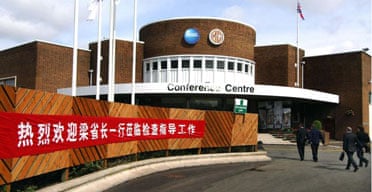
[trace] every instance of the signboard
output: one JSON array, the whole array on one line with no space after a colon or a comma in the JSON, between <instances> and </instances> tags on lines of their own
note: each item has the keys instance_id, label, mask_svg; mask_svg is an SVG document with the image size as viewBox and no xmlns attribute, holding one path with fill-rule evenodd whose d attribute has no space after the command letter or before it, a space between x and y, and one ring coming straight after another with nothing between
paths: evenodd
<instances>
[{"instance_id":1,"label":"signboard","mask_svg":"<svg viewBox=\"0 0 372 192\"><path fill-rule=\"evenodd\" d=\"M247 111L248 101L247 99L243 99L235 98L234 111L234 113L241 114L245 114Z\"/></svg>"},{"instance_id":2,"label":"signboard","mask_svg":"<svg viewBox=\"0 0 372 192\"><path fill-rule=\"evenodd\" d=\"M205 120L188 120L166 119L132 118L106 117L94 117L71 115L37 115L16 113L0 112L0 159L45 153L68 149L115 143L137 140L163 139L184 138L202 138L204 134Z\"/></svg>"}]
</instances>

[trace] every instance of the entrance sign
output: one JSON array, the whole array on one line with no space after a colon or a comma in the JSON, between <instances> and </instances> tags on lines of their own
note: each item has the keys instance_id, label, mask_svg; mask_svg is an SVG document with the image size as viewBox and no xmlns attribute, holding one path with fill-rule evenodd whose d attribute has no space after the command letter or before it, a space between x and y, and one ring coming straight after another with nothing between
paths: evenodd
<instances>
[{"instance_id":1,"label":"entrance sign","mask_svg":"<svg viewBox=\"0 0 372 192\"><path fill-rule=\"evenodd\" d=\"M248 101L247 99L243 99L235 98L234 113L241 114L245 114L247 111Z\"/></svg>"},{"instance_id":2,"label":"entrance sign","mask_svg":"<svg viewBox=\"0 0 372 192\"><path fill-rule=\"evenodd\" d=\"M38 115L15 113L0 112L0 159L45 153L68 149L115 143L138 140L185 138L202 138L204 134L205 124L205 120L188 120L166 119L125 118L111 117L94 117L71 115Z\"/></svg>"}]
</instances>

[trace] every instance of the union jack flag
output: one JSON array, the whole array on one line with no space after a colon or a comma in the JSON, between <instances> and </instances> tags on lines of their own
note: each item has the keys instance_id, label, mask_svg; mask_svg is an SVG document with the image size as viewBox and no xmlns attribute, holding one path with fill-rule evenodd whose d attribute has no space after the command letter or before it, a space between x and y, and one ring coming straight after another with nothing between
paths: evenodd
<instances>
[{"instance_id":1,"label":"union jack flag","mask_svg":"<svg viewBox=\"0 0 372 192\"><path fill-rule=\"evenodd\" d=\"M302 20L304 20L305 19L303 14L302 11L301 6L299 2L297 2L297 11Z\"/></svg>"}]
</instances>

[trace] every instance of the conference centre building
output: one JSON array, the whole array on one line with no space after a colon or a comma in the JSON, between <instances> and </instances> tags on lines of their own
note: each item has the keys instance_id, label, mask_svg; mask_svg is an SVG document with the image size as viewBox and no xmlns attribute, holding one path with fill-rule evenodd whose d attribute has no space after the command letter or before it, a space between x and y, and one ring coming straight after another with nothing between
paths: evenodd
<instances>
[{"instance_id":1,"label":"conference centre building","mask_svg":"<svg viewBox=\"0 0 372 192\"><path fill-rule=\"evenodd\" d=\"M289 44L258 46L256 42L256 32L253 26L237 21L218 18L173 18L150 23L140 28L139 41L135 42L119 38L115 39L114 76L114 101L140 105L208 110L233 111L237 101L244 103L243 112L259 114L258 130L262 132L296 127L298 123L304 123L308 128L313 120L323 121L323 128L330 133L330 138L341 139L346 126L363 125L368 132L370 121L368 107L371 88L369 83L371 75L371 56L361 50L325 55L306 57L305 51ZM71 95L72 91L71 87L73 47L37 40L0 51L0 84L4 84ZM77 81L76 96L107 100L109 92L109 40L105 39L99 45L95 42L89 44L89 49L78 49ZM101 47L100 73L97 78L97 47Z\"/></svg>"}]
</instances>

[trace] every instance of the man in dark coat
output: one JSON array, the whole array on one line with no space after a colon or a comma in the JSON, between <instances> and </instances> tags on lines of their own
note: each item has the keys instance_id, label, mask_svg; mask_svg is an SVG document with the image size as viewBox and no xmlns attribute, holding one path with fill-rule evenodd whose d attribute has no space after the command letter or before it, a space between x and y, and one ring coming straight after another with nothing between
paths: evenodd
<instances>
[{"instance_id":1,"label":"man in dark coat","mask_svg":"<svg viewBox=\"0 0 372 192\"><path fill-rule=\"evenodd\" d=\"M366 152L370 151L369 150L368 144L370 141L368 134L364 132L364 130L363 126L359 126L358 125L356 134L358 139L360 143L360 146L357 147L357 155L359 159L359 166L362 167L364 162L365 166L366 168L367 166L369 161L364 157L364 153L363 149L365 148Z\"/></svg>"},{"instance_id":2,"label":"man in dark coat","mask_svg":"<svg viewBox=\"0 0 372 192\"><path fill-rule=\"evenodd\" d=\"M311 144L312 155L313 157L313 161L316 162L318 161L318 150L320 141L324 144L325 142L323 137L320 131L313 125L312 125L311 129L308 135L308 138Z\"/></svg>"},{"instance_id":3,"label":"man in dark coat","mask_svg":"<svg viewBox=\"0 0 372 192\"><path fill-rule=\"evenodd\" d=\"M346 133L344 134L343 141L343 150L344 150L346 154L348 159L346 168L347 170L350 169L350 165L353 165L355 173L358 169L358 167L356 163L353 158L354 152L356 152L358 145L360 145L360 144L357 137L353 132L352 134L352 129L351 127L347 127L346 129Z\"/></svg>"},{"instance_id":4,"label":"man in dark coat","mask_svg":"<svg viewBox=\"0 0 372 192\"><path fill-rule=\"evenodd\" d=\"M299 124L298 131L297 129L296 135L296 139L297 147L301 162L302 161L304 160L305 149L305 146L307 138L307 132L305 128L304 128L302 124Z\"/></svg>"}]
</instances>

